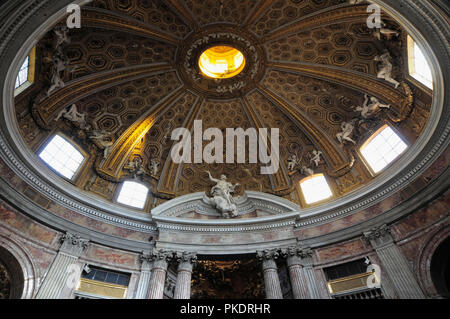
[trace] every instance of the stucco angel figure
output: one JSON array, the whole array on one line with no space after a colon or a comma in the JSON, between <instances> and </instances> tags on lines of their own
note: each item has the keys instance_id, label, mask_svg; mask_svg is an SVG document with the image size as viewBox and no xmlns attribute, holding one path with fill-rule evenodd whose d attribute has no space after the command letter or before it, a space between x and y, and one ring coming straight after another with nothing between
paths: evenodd
<instances>
[{"instance_id":1,"label":"stucco angel figure","mask_svg":"<svg viewBox=\"0 0 450 319\"><path fill-rule=\"evenodd\" d=\"M365 96L365 100L362 107L360 106L359 106L354 109L358 112L360 112L362 117L366 119L371 117L376 113L382 108L390 108L390 105L381 103L376 97L369 97L366 93Z\"/></svg>"},{"instance_id":2,"label":"stucco angel figure","mask_svg":"<svg viewBox=\"0 0 450 319\"><path fill-rule=\"evenodd\" d=\"M59 74L67 69L67 66L68 62L60 57L59 55L55 55L53 58L53 64L55 71Z\"/></svg>"},{"instance_id":3,"label":"stucco angel figure","mask_svg":"<svg viewBox=\"0 0 450 319\"><path fill-rule=\"evenodd\" d=\"M69 29L66 27L60 27L62 28L55 29L54 32L56 34L57 38L57 42L56 46L57 48L61 45L65 43L69 45L71 41L68 35L68 33Z\"/></svg>"},{"instance_id":4,"label":"stucco angel figure","mask_svg":"<svg viewBox=\"0 0 450 319\"><path fill-rule=\"evenodd\" d=\"M47 92L47 97L49 97L52 93L58 89L66 87L65 86L65 84L60 75L59 72L54 72L52 76L51 83L51 85Z\"/></svg>"},{"instance_id":5,"label":"stucco angel figure","mask_svg":"<svg viewBox=\"0 0 450 319\"><path fill-rule=\"evenodd\" d=\"M158 173L159 169L159 165L160 165L159 161L152 159L150 162L151 172L153 176L156 176Z\"/></svg>"},{"instance_id":6,"label":"stucco angel figure","mask_svg":"<svg viewBox=\"0 0 450 319\"><path fill-rule=\"evenodd\" d=\"M77 123L82 130L86 129L90 129L90 125L87 124L86 118L86 114L85 114L78 112L77 107L74 103L72 105L64 109L59 113L55 119L55 121L58 121L61 117L66 119L72 122Z\"/></svg>"},{"instance_id":7,"label":"stucco angel figure","mask_svg":"<svg viewBox=\"0 0 450 319\"><path fill-rule=\"evenodd\" d=\"M342 132L337 133L336 136L336 137L342 146L343 145L345 140L346 141L351 142L351 143L356 144L356 143L351 137L352 134L354 129L354 125L352 123L348 122L342 122L341 125Z\"/></svg>"},{"instance_id":8,"label":"stucco angel figure","mask_svg":"<svg viewBox=\"0 0 450 319\"><path fill-rule=\"evenodd\" d=\"M103 153L103 158L106 159L109 155L112 149L113 144L114 144L111 139L110 133L109 133L104 130L94 130L89 137L91 139L96 141L102 146L104 150Z\"/></svg>"},{"instance_id":9,"label":"stucco angel figure","mask_svg":"<svg viewBox=\"0 0 450 319\"><path fill-rule=\"evenodd\" d=\"M317 150L313 150L311 159L310 160L310 164L313 163L314 163L316 167L318 167L321 160L321 158L322 152Z\"/></svg>"},{"instance_id":10,"label":"stucco angel figure","mask_svg":"<svg viewBox=\"0 0 450 319\"><path fill-rule=\"evenodd\" d=\"M138 157L136 157L131 161L123 168L129 171L133 174L135 178L138 176L140 176L146 173L145 169L142 164L142 160Z\"/></svg>"},{"instance_id":11,"label":"stucco angel figure","mask_svg":"<svg viewBox=\"0 0 450 319\"><path fill-rule=\"evenodd\" d=\"M211 193L214 198L210 198L210 203L221 213L224 218L231 218L237 216L237 208L236 204L232 195L234 193L236 186L241 184L233 184L227 181L226 175L222 175L220 179L216 179L212 177L210 172L206 171L208 174L211 181L217 184L211 188Z\"/></svg>"},{"instance_id":12,"label":"stucco angel figure","mask_svg":"<svg viewBox=\"0 0 450 319\"><path fill-rule=\"evenodd\" d=\"M300 162L300 161L297 156L298 155L293 154L291 155L290 155L287 161L287 165L288 171L294 171L296 167Z\"/></svg>"},{"instance_id":13,"label":"stucco angel figure","mask_svg":"<svg viewBox=\"0 0 450 319\"><path fill-rule=\"evenodd\" d=\"M387 52L383 54L375 57L374 60L378 62L381 62L378 73L377 72L377 77L385 80L390 83L392 83L397 89L400 84L399 82L392 78L392 74L393 66L391 61L392 59L389 52Z\"/></svg>"}]
</instances>

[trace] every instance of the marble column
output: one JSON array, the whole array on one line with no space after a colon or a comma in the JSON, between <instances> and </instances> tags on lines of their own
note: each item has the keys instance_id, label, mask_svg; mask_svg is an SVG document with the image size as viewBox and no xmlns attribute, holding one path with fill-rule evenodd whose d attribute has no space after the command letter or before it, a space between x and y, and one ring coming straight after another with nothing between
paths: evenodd
<instances>
[{"instance_id":1,"label":"marble column","mask_svg":"<svg viewBox=\"0 0 450 319\"><path fill-rule=\"evenodd\" d=\"M139 257L139 259L141 263L141 271L138 284L136 289L135 298L136 299L146 299L147 297L151 273L152 255L148 253L142 253Z\"/></svg>"},{"instance_id":2,"label":"marble column","mask_svg":"<svg viewBox=\"0 0 450 319\"><path fill-rule=\"evenodd\" d=\"M61 237L61 246L57 255L46 275L42 284L36 296L36 299L55 299L59 298L61 292L68 284L73 284L74 280L79 280L79 278L70 278L73 274L71 265L74 265L79 268L78 262L78 258L87 247L88 245L88 240L83 239L76 235L67 233ZM80 273L81 275L81 268Z\"/></svg>"},{"instance_id":3,"label":"marble column","mask_svg":"<svg viewBox=\"0 0 450 319\"><path fill-rule=\"evenodd\" d=\"M293 246L281 250L282 255L286 258L287 266L288 266L292 290L294 299L321 299L320 292L315 275L312 259L312 249L298 246Z\"/></svg>"},{"instance_id":4,"label":"marble column","mask_svg":"<svg viewBox=\"0 0 450 319\"><path fill-rule=\"evenodd\" d=\"M293 299L309 299L310 297L309 291L307 286L303 268L302 257L306 255L304 251L301 247L293 246L288 248L281 251L282 254L286 259L288 269L290 278L293 295Z\"/></svg>"},{"instance_id":5,"label":"marble column","mask_svg":"<svg viewBox=\"0 0 450 319\"><path fill-rule=\"evenodd\" d=\"M277 266L275 260L279 257L279 253L275 250L266 250L257 252L257 257L262 263L262 267L264 278L265 291L266 295L266 299L283 299L281 287L279 279Z\"/></svg>"},{"instance_id":6,"label":"marble column","mask_svg":"<svg viewBox=\"0 0 450 319\"><path fill-rule=\"evenodd\" d=\"M177 277L174 295L174 299L190 299L191 293L191 280L193 267L197 260L197 257L195 253L184 252L182 253L177 253L178 268Z\"/></svg>"},{"instance_id":7,"label":"marble column","mask_svg":"<svg viewBox=\"0 0 450 319\"><path fill-rule=\"evenodd\" d=\"M394 242L391 232L390 227L386 225L383 225L364 233L364 237L370 242L383 266L383 267L395 290L399 298L404 299L421 299L425 297L405 257L400 250L400 249ZM385 276L381 272L381 285L383 285Z\"/></svg>"},{"instance_id":8,"label":"marble column","mask_svg":"<svg viewBox=\"0 0 450 319\"><path fill-rule=\"evenodd\" d=\"M173 252L165 251L153 251L152 256L153 264L151 272L151 276L150 280L149 287L148 299L163 299L164 292L164 288L166 277L167 269L169 261L173 258Z\"/></svg>"}]
</instances>

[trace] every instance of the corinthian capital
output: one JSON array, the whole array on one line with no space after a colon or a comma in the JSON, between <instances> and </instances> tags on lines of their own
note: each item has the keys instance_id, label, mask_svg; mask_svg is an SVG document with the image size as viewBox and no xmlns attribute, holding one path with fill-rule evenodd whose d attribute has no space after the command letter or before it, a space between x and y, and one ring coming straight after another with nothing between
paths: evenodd
<instances>
[{"instance_id":1,"label":"corinthian capital","mask_svg":"<svg viewBox=\"0 0 450 319\"><path fill-rule=\"evenodd\" d=\"M291 246L287 248L281 249L281 255L288 260L287 261L288 266L299 265L301 265L306 266L311 264L312 262L312 252L311 248L307 247L303 247L296 245L298 246Z\"/></svg>"},{"instance_id":2,"label":"corinthian capital","mask_svg":"<svg viewBox=\"0 0 450 319\"><path fill-rule=\"evenodd\" d=\"M173 251L159 250L153 250L152 252L152 256L151 258L153 262L153 269L158 269L167 270L168 264L173 258L174 257L174 253Z\"/></svg>"},{"instance_id":3,"label":"corinthian capital","mask_svg":"<svg viewBox=\"0 0 450 319\"><path fill-rule=\"evenodd\" d=\"M388 225L384 224L378 227L375 227L368 231L363 233L364 237L375 247L392 242L394 240L393 239L391 235L391 229Z\"/></svg>"},{"instance_id":4,"label":"corinthian capital","mask_svg":"<svg viewBox=\"0 0 450 319\"><path fill-rule=\"evenodd\" d=\"M81 238L81 237L75 234L67 233L63 235L62 235L60 239L61 244L60 251L72 255L79 257L83 251L87 248L89 241L89 240Z\"/></svg>"},{"instance_id":5,"label":"corinthian capital","mask_svg":"<svg viewBox=\"0 0 450 319\"><path fill-rule=\"evenodd\" d=\"M178 263L188 263L195 264L197 261L197 254L194 252L176 252L175 257L175 258Z\"/></svg>"},{"instance_id":6,"label":"corinthian capital","mask_svg":"<svg viewBox=\"0 0 450 319\"><path fill-rule=\"evenodd\" d=\"M257 251L257 257L260 261L273 260L277 259L280 255L278 249L271 249L273 250L269 250Z\"/></svg>"},{"instance_id":7,"label":"corinthian capital","mask_svg":"<svg viewBox=\"0 0 450 319\"><path fill-rule=\"evenodd\" d=\"M173 251L159 250L153 250L152 253L152 260L155 261L164 261L168 262L172 260L174 256L174 252Z\"/></svg>"},{"instance_id":8,"label":"corinthian capital","mask_svg":"<svg viewBox=\"0 0 450 319\"><path fill-rule=\"evenodd\" d=\"M290 247L282 249L281 250L281 255L286 258L289 257L294 257L307 258L312 257L312 252L311 248L307 247L295 246L290 246Z\"/></svg>"}]
</instances>

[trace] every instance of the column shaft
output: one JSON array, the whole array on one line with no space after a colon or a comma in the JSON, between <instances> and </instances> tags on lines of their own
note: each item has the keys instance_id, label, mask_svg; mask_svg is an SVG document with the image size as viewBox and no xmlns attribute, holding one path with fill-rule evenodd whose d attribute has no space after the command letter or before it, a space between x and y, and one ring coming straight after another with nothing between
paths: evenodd
<instances>
[{"instance_id":1,"label":"column shaft","mask_svg":"<svg viewBox=\"0 0 450 319\"><path fill-rule=\"evenodd\" d=\"M149 284L151 276L151 272L149 271L141 271L141 275L140 276L138 285L136 290L135 299L146 299L147 294L149 286Z\"/></svg>"},{"instance_id":2,"label":"column shaft","mask_svg":"<svg viewBox=\"0 0 450 319\"><path fill-rule=\"evenodd\" d=\"M423 299L425 297L411 270L410 269L407 261L396 244L391 243L386 246L376 249L376 251L382 263L400 298L405 299ZM381 279L383 282L383 274Z\"/></svg>"},{"instance_id":3,"label":"column shaft","mask_svg":"<svg viewBox=\"0 0 450 319\"><path fill-rule=\"evenodd\" d=\"M67 283L68 278L69 280L70 273L68 269L71 264L76 264L78 258L74 256L71 256L61 252L59 252L56 257L49 270L36 296L36 299L55 299L59 298L60 293Z\"/></svg>"},{"instance_id":4,"label":"column shaft","mask_svg":"<svg viewBox=\"0 0 450 319\"><path fill-rule=\"evenodd\" d=\"M264 285L265 284L266 299L283 299L281 287L278 275L277 267L275 262L272 258L268 260L264 260L263 263Z\"/></svg>"},{"instance_id":5,"label":"column shaft","mask_svg":"<svg viewBox=\"0 0 450 319\"><path fill-rule=\"evenodd\" d=\"M314 270L312 266L305 266L303 269L306 281L310 296L311 299L319 299L321 298L320 293L317 286L317 279L316 281Z\"/></svg>"},{"instance_id":6,"label":"column shaft","mask_svg":"<svg viewBox=\"0 0 450 319\"><path fill-rule=\"evenodd\" d=\"M179 270L177 275L177 279L174 296L174 299L190 299L191 291L191 278L192 272L190 271L183 270Z\"/></svg>"},{"instance_id":7,"label":"column shaft","mask_svg":"<svg viewBox=\"0 0 450 319\"><path fill-rule=\"evenodd\" d=\"M155 264L152 270L151 277L149 285L149 290L148 299L163 299L165 282L167 269L167 262L163 261L155 261Z\"/></svg>"},{"instance_id":8,"label":"column shaft","mask_svg":"<svg viewBox=\"0 0 450 319\"><path fill-rule=\"evenodd\" d=\"M386 224L374 228L367 232L362 233L375 250L393 286L396 291L399 298L406 299L421 299L425 297L409 266L408 262L398 246L395 243L392 235L390 226ZM381 280L382 284L387 280L383 280L383 273L381 273ZM389 283L386 287L389 288Z\"/></svg>"},{"instance_id":9,"label":"column shaft","mask_svg":"<svg viewBox=\"0 0 450 319\"><path fill-rule=\"evenodd\" d=\"M58 253L55 258L36 296L36 299L55 299L59 298L62 291L67 285L69 277L73 275L69 266L73 264L77 266L77 262L79 257L88 245L88 240L80 238L78 235L67 233L60 238L61 242L61 246ZM73 280L69 283L73 285ZM81 275L81 268L79 273ZM74 278L77 280L80 278Z\"/></svg>"},{"instance_id":10,"label":"column shaft","mask_svg":"<svg viewBox=\"0 0 450 319\"><path fill-rule=\"evenodd\" d=\"M309 299L309 293L306 285L304 276L302 266L298 264L296 264L288 266L291 284L292 288L293 296L294 299Z\"/></svg>"}]
</instances>

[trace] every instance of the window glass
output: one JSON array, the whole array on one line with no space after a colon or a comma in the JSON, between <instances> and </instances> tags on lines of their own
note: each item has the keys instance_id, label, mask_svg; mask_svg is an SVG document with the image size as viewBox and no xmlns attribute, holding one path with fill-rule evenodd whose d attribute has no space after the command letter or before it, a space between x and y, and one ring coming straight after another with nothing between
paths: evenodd
<instances>
[{"instance_id":1,"label":"window glass","mask_svg":"<svg viewBox=\"0 0 450 319\"><path fill-rule=\"evenodd\" d=\"M384 126L362 146L361 151L362 154L374 172L377 173L381 171L392 162L407 149L407 145L402 140L389 126Z\"/></svg>"},{"instance_id":2,"label":"window glass","mask_svg":"<svg viewBox=\"0 0 450 319\"><path fill-rule=\"evenodd\" d=\"M409 35L408 37L408 51L409 71L410 75L420 82L428 87L428 88L433 89L433 85L432 74L431 69L421 48L417 44Z\"/></svg>"},{"instance_id":3,"label":"window glass","mask_svg":"<svg viewBox=\"0 0 450 319\"><path fill-rule=\"evenodd\" d=\"M318 174L309 177L300 182L300 184L306 203L310 204L324 200L332 196L331 190L323 174Z\"/></svg>"},{"instance_id":4,"label":"window glass","mask_svg":"<svg viewBox=\"0 0 450 319\"><path fill-rule=\"evenodd\" d=\"M84 160L83 156L73 145L60 135L55 135L40 153L39 157L52 168L57 172L68 179L72 179L75 174L80 167Z\"/></svg>"},{"instance_id":5,"label":"window glass","mask_svg":"<svg viewBox=\"0 0 450 319\"><path fill-rule=\"evenodd\" d=\"M124 182L118 197L117 201L120 203L141 209L144 208L147 197L148 192L148 188L141 184L135 182L127 181Z\"/></svg>"}]
</instances>

